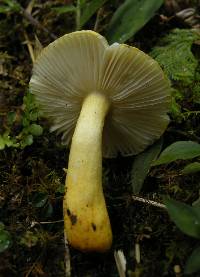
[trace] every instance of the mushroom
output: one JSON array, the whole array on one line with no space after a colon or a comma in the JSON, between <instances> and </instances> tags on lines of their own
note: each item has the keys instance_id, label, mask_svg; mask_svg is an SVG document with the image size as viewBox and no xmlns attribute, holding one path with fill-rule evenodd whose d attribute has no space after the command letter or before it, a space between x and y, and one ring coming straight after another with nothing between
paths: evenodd
<instances>
[{"instance_id":1,"label":"mushroom","mask_svg":"<svg viewBox=\"0 0 200 277\"><path fill-rule=\"evenodd\" d=\"M138 154L162 135L169 121L167 114L170 102L170 86L158 63L138 49L124 44L113 43L110 47L105 38L94 31L78 31L63 36L53 42L44 49L36 60L33 69L33 74L30 81L30 88L45 115L52 121L51 130L62 134L62 140L67 146L71 141L71 146L66 181L66 191L63 202L64 221L65 235L72 246L82 251L92 251L103 252L109 249L112 243L112 231L103 193L102 184L102 156L110 158L114 157L119 153L125 156Z\"/></svg>"}]
</instances>

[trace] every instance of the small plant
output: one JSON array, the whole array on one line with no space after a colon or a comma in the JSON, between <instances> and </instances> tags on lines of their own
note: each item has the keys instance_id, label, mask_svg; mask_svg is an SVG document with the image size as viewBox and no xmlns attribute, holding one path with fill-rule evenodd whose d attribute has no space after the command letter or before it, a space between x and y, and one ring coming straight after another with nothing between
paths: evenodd
<instances>
[{"instance_id":1,"label":"small plant","mask_svg":"<svg viewBox=\"0 0 200 277\"><path fill-rule=\"evenodd\" d=\"M81 30L84 24L86 24L93 14L107 2L107 0L99 0L91 1L81 0L77 0L76 5L71 4L54 7L51 9L53 10L58 14L62 14L72 12L75 14L76 22L76 30Z\"/></svg>"},{"instance_id":2,"label":"small plant","mask_svg":"<svg viewBox=\"0 0 200 277\"><path fill-rule=\"evenodd\" d=\"M29 248L36 246L39 240L38 235L36 232L29 231L25 231L27 232L22 236L20 240L20 244L25 246Z\"/></svg>"},{"instance_id":3,"label":"small plant","mask_svg":"<svg viewBox=\"0 0 200 277\"><path fill-rule=\"evenodd\" d=\"M195 204L192 206L186 204L169 198L165 198L164 201L166 205L169 214L171 218L175 223L180 230L187 235L188 235L197 239L200 239L200 208L199 204ZM199 264L200 258L199 260L200 254L200 245L197 245L186 262L185 269L184 268L185 274L191 274L200 270L200 262Z\"/></svg>"},{"instance_id":4,"label":"small plant","mask_svg":"<svg viewBox=\"0 0 200 277\"><path fill-rule=\"evenodd\" d=\"M11 246L12 242L10 233L6 230L4 225L1 221L0 223L0 253L4 252L6 250Z\"/></svg>"},{"instance_id":5,"label":"small plant","mask_svg":"<svg viewBox=\"0 0 200 277\"><path fill-rule=\"evenodd\" d=\"M195 79L195 72L198 65L198 61L195 57L191 50L193 43L199 39L200 39L200 35L197 31L193 30L185 29L176 29L171 31L168 35L161 39L158 45L150 53L152 57L154 57L163 68L170 80L175 81L181 82L182 85L187 85L191 84Z\"/></svg>"},{"instance_id":6,"label":"small plant","mask_svg":"<svg viewBox=\"0 0 200 277\"><path fill-rule=\"evenodd\" d=\"M106 37L110 43L117 42L123 43L129 39L147 23L164 2L163 0L127 0L118 7L110 21L108 25ZM62 14L71 12L75 14L76 20L76 30L81 30L83 27L95 13L103 7L103 5L109 0L89 0L91 1L83 0L76 0L76 6L72 4L54 7L52 9L58 14ZM99 15L98 13L95 25L99 20Z\"/></svg>"},{"instance_id":7,"label":"small plant","mask_svg":"<svg viewBox=\"0 0 200 277\"><path fill-rule=\"evenodd\" d=\"M41 114L39 111L35 101L34 102L34 97L32 94L28 93L24 96L23 100L24 106L24 110L22 116L22 124L23 128L19 135L17 137L18 140L20 140L20 147L23 148L33 143L33 138L42 135L43 131L43 129L40 125L36 123L38 120Z\"/></svg>"},{"instance_id":8,"label":"small plant","mask_svg":"<svg viewBox=\"0 0 200 277\"><path fill-rule=\"evenodd\" d=\"M200 239L200 210L199 199L193 203L193 207L184 203L165 197L164 202L167 208L169 214L171 218L175 223L180 230L184 233L195 238ZM154 167L155 166L175 162L178 160L190 160L196 158L197 160L187 165L180 171L180 175L192 174L196 173L200 171L200 164L198 160L200 156L200 144L192 141L177 141L169 146L163 150L157 160L152 163ZM190 274L200 270L199 260L200 250L200 246L197 246L193 251L191 255L188 259L185 266L185 273Z\"/></svg>"},{"instance_id":9,"label":"small plant","mask_svg":"<svg viewBox=\"0 0 200 277\"><path fill-rule=\"evenodd\" d=\"M200 144L197 143L192 141L177 141L169 146L162 152L157 160L153 162L154 166L163 164L167 164L178 160L190 160L196 158L198 159L200 156ZM195 173L199 171L200 171L200 164L197 159L197 161L191 163L187 165L182 169L180 173L183 174L188 174Z\"/></svg>"},{"instance_id":10,"label":"small plant","mask_svg":"<svg viewBox=\"0 0 200 277\"><path fill-rule=\"evenodd\" d=\"M59 198L63 196L64 192L64 184L62 184L60 179L57 175L55 171L48 172L49 169L39 162L37 170L39 171L42 169L44 173L44 175L41 180L41 176L37 176L35 180L35 185L33 189L34 190L29 193L28 201L29 199L29 204L34 208L39 216L46 219L52 216L52 215L54 211L54 203L57 202ZM32 167L34 167L34 164L31 164Z\"/></svg>"},{"instance_id":11,"label":"small plant","mask_svg":"<svg viewBox=\"0 0 200 277\"><path fill-rule=\"evenodd\" d=\"M173 85L172 96L171 115L174 120L179 123L188 118L188 117L195 112L193 111L186 110L185 105L189 101L192 105L199 102L200 96L200 76L199 71L198 60L193 53L191 49L194 43L200 39L200 34L197 30L183 29L175 29L159 41L158 45L154 47L150 54L150 55L156 59L161 66L168 77L171 81Z\"/></svg>"},{"instance_id":12,"label":"small plant","mask_svg":"<svg viewBox=\"0 0 200 277\"><path fill-rule=\"evenodd\" d=\"M43 133L43 129L37 122L41 114L38 110L37 106L34 100L34 96L28 92L23 99L22 111L20 113L13 111L8 112L7 116L5 121L6 129L0 136L0 151L7 147L21 148L22 149L29 145L33 144L34 137L40 136ZM15 136L14 131L16 127L21 130Z\"/></svg>"}]
</instances>

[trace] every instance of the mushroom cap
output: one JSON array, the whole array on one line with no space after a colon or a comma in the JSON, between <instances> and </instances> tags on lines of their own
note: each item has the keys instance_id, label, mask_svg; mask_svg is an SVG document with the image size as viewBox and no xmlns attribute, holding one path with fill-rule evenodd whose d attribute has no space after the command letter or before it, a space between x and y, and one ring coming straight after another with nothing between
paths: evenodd
<instances>
[{"instance_id":1,"label":"mushroom cap","mask_svg":"<svg viewBox=\"0 0 200 277\"><path fill-rule=\"evenodd\" d=\"M161 136L167 126L169 119L167 114L170 104L170 85L162 70L156 61L138 49L124 44L115 43L109 46L105 38L93 31L78 31L66 35L56 40L42 50L33 67L33 74L30 81L30 88L46 117L48 117L52 122L51 130L59 133L63 133L62 140L64 144L69 144L71 140L81 108L83 100L89 93L98 92L107 96L111 104L110 109L106 118L103 133L103 156L108 157L115 157L118 152L125 156L139 153Z\"/></svg>"}]
</instances>

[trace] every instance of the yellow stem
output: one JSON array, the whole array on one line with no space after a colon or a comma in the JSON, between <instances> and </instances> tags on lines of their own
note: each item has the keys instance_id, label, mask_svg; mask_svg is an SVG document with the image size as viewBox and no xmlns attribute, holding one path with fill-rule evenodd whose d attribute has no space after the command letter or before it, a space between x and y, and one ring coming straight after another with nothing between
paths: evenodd
<instances>
[{"instance_id":1,"label":"yellow stem","mask_svg":"<svg viewBox=\"0 0 200 277\"><path fill-rule=\"evenodd\" d=\"M66 192L63 205L64 215L65 233L70 244L74 247L83 251L91 251L104 252L110 248L112 241L112 234L109 217L107 211L102 186L102 134L105 118L109 108L109 101L105 96L99 93L92 93L87 96L83 103L81 111L75 130L72 140L66 182Z\"/></svg>"}]
</instances>

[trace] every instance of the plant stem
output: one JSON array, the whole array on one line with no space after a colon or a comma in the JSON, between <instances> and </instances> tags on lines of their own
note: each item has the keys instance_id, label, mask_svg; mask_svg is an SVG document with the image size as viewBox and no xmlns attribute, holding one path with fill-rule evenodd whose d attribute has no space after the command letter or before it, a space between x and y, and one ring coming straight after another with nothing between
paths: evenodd
<instances>
[{"instance_id":1,"label":"plant stem","mask_svg":"<svg viewBox=\"0 0 200 277\"><path fill-rule=\"evenodd\" d=\"M94 31L97 32L98 32L98 30L100 19L103 13L103 7L102 7L98 10L95 23L94 27Z\"/></svg>"},{"instance_id":2,"label":"plant stem","mask_svg":"<svg viewBox=\"0 0 200 277\"><path fill-rule=\"evenodd\" d=\"M77 0L76 11L76 29L77 31L81 29L80 23L81 15L81 5L80 0Z\"/></svg>"}]
</instances>

